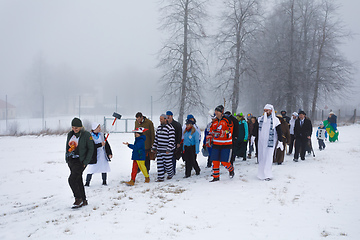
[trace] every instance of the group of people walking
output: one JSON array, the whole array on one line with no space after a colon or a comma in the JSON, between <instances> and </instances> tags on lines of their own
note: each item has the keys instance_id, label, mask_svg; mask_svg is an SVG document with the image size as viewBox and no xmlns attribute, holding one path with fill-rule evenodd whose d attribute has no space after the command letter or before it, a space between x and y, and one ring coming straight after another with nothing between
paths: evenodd
<instances>
[{"instance_id":1,"label":"group of people walking","mask_svg":"<svg viewBox=\"0 0 360 240\"><path fill-rule=\"evenodd\" d=\"M312 124L304 111L294 112L291 118L286 116L286 111L281 111L281 115L275 115L274 107L266 103L263 115L257 118L249 113L246 120L242 113L236 115L229 112L224 112L224 108L221 104L209 112L211 121L205 130L202 149L203 155L208 157L207 167L212 167L212 182L220 181L220 165L224 166L232 179L235 174L233 163L237 157L245 161L255 153L258 165L258 179L270 181L273 177L271 168L273 163L282 164L288 144L288 154L291 155L295 145L294 161L298 163L298 158L305 161L305 153L311 145ZM191 177L192 168L198 176L201 170L197 161L197 156L200 152L201 132L193 115L188 115L184 126L174 120L172 111L168 111L160 116L160 124L155 131L153 122L140 112L135 115L136 119L134 132L135 140L133 144L126 142L122 143L132 149L133 163L130 181L124 183L132 187L135 183L137 174L141 171L145 178L145 183L149 183L150 161L156 158L157 170L157 177L156 182L161 182L172 179L176 172L176 163L181 157L185 163L185 178ZM70 169L69 184L75 198L73 208L78 208L88 204L85 193L84 186L89 186L93 173L102 173L103 185L107 185L107 174L110 170L109 162L112 157L111 147L104 134L99 123L93 123L91 132L85 131L79 118L73 118L72 123L72 130L68 133L66 145L66 160ZM324 139L327 133L322 130L325 126L320 126L317 135L320 150L325 149ZM88 170L85 185L83 183L83 172L88 165Z\"/></svg>"}]
</instances>

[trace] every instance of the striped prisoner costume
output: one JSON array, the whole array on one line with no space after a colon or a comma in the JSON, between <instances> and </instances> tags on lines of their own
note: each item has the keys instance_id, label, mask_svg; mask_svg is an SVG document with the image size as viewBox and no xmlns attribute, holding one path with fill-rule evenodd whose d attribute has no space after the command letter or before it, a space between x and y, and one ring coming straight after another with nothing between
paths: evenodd
<instances>
[{"instance_id":1,"label":"striped prisoner costume","mask_svg":"<svg viewBox=\"0 0 360 240\"><path fill-rule=\"evenodd\" d=\"M153 149L157 151L157 164L158 176L158 180L164 180L165 172L167 173L168 179L172 178L174 174L173 171L172 158L175 147L175 129L169 124L164 124L166 125L161 125L157 128L154 142Z\"/></svg>"}]
</instances>

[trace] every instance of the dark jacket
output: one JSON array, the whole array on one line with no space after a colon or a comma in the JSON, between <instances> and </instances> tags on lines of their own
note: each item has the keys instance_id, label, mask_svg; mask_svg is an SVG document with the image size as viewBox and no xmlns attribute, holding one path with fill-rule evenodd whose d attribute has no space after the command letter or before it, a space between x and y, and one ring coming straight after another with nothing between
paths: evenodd
<instances>
[{"instance_id":1,"label":"dark jacket","mask_svg":"<svg viewBox=\"0 0 360 240\"><path fill-rule=\"evenodd\" d=\"M290 132L288 122L287 124L286 120L282 119L282 121L280 118L281 125L280 123L281 128L282 136L278 136L279 140L283 142L284 143L289 144L291 139L290 138ZM282 138L282 140L279 139Z\"/></svg>"},{"instance_id":2,"label":"dark jacket","mask_svg":"<svg viewBox=\"0 0 360 240\"><path fill-rule=\"evenodd\" d=\"M96 164L97 162L97 149L103 146L102 145L101 143L95 144L95 141L94 144L94 150L92 158L90 162L88 163L91 164ZM110 161L109 155L112 155L112 151L110 146L107 140L105 143L105 149L107 160ZM104 133L104 139L106 138Z\"/></svg>"},{"instance_id":3,"label":"dark jacket","mask_svg":"<svg viewBox=\"0 0 360 240\"><path fill-rule=\"evenodd\" d=\"M251 133L251 136L255 136L257 139L258 135L259 125L257 118L255 122L253 125L253 129Z\"/></svg>"},{"instance_id":4,"label":"dark jacket","mask_svg":"<svg viewBox=\"0 0 360 240\"><path fill-rule=\"evenodd\" d=\"M305 116L304 121L304 122L301 127L300 124L300 118L298 118L295 122L294 132L295 136L296 139L303 138L303 139L309 137L307 136L311 136L312 132L312 125L311 121L307 118Z\"/></svg>"},{"instance_id":5,"label":"dark jacket","mask_svg":"<svg viewBox=\"0 0 360 240\"><path fill-rule=\"evenodd\" d=\"M182 127L180 123L174 120L170 123L172 125L175 130L175 144L180 144L182 139Z\"/></svg>"},{"instance_id":6,"label":"dark jacket","mask_svg":"<svg viewBox=\"0 0 360 240\"><path fill-rule=\"evenodd\" d=\"M69 141L73 135L75 135L74 131L70 131L67 136L66 149L66 153L65 157L67 163L71 157L71 153L75 153L74 154L79 156L79 159L82 164L87 165L88 165L92 158L93 153L94 149L94 143L91 134L87 131L85 131L83 127L78 134L75 134L79 136L78 145L73 152L69 153L68 151L70 147L69 145Z\"/></svg>"},{"instance_id":7,"label":"dark jacket","mask_svg":"<svg viewBox=\"0 0 360 240\"><path fill-rule=\"evenodd\" d=\"M135 129L141 127L143 127L149 130L147 131L145 131L144 134L146 136L145 147L146 150L150 150L152 146L154 143L155 135L155 131L154 127L153 122L144 116L143 117L143 121L140 125L137 120L136 122L135 120Z\"/></svg>"},{"instance_id":8,"label":"dark jacket","mask_svg":"<svg viewBox=\"0 0 360 240\"><path fill-rule=\"evenodd\" d=\"M133 150L132 153L132 160L144 160L145 162L145 155L146 157L145 150L145 145L146 137L145 135L141 135L141 136L135 138L135 140L134 144L129 144L128 147Z\"/></svg>"},{"instance_id":9,"label":"dark jacket","mask_svg":"<svg viewBox=\"0 0 360 240\"><path fill-rule=\"evenodd\" d=\"M232 122L233 124L233 141L234 143L237 139L239 135L239 122L236 117L232 116L234 115L229 115L228 120L229 118Z\"/></svg>"}]
</instances>

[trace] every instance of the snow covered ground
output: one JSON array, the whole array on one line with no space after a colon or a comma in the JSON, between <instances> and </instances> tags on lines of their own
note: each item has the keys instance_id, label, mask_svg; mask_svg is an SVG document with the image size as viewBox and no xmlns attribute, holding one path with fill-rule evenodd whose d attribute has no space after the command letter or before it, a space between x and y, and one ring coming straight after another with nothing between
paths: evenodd
<instances>
[{"instance_id":1,"label":"snow covered ground","mask_svg":"<svg viewBox=\"0 0 360 240\"><path fill-rule=\"evenodd\" d=\"M360 125L339 127L341 141L334 143L326 142L327 148L323 151L317 151L317 142L313 135L313 142L316 158L308 155L305 161L293 162L291 156L286 156L284 165L273 165L274 180L269 182L256 179L257 167L254 159L244 162L239 159L235 162L235 179L229 179L227 171L221 167L221 182L209 183L211 170L206 167L206 160L202 155L197 156L202 170L199 176L183 179L184 171L182 161L178 162L177 174L173 179L160 183L154 182L156 175L156 163L152 162L150 174L151 182L145 185L143 175L139 173L135 187L129 187L119 182L130 179L131 165L131 150L122 144L123 141L133 142L133 134L111 134L109 139L114 155L111 165L112 171L108 177L108 186L101 186L101 174L94 175L90 187L86 189L89 205L76 210L70 209L74 200L67 182L69 171L64 159L64 153L66 136L46 136L0 137L1 154L0 159L0 173L2 178L0 182L0 239L127 239L243 239L247 240L258 239L292 239L360 239L360 186L359 182L360 162Z\"/></svg>"}]
</instances>

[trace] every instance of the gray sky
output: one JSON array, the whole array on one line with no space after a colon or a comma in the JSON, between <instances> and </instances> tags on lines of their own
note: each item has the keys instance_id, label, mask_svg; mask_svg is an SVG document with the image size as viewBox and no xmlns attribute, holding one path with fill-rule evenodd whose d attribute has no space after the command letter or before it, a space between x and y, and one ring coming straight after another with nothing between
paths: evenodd
<instances>
[{"instance_id":1,"label":"gray sky","mask_svg":"<svg viewBox=\"0 0 360 240\"><path fill-rule=\"evenodd\" d=\"M157 64L156 53L161 45L161 32L157 29L159 25L158 0L138 0L134 1L122 0L0 0L0 79L2 87L0 89L0 98L5 98L6 93L11 99L16 95L18 86L12 83L18 84L26 78L36 59L41 56L50 67L66 66L84 77L98 78L98 82L93 84L101 84L102 78L113 78L123 83L124 89L113 90L111 84L103 87L111 92L111 99L119 94L125 97L119 101L136 99L131 92L137 84L145 87L138 89L146 100L148 109L151 94L146 90L156 90L156 82L161 73L159 69L154 68ZM352 32L360 34L360 0L337 0L343 6L340 12L344 21ZM356 62L356 69L360 70L360 35L356 35L342 49L350 61ZM356 73L355 79L360 83L360 72Z\"/></svg>"}]
</instances>

